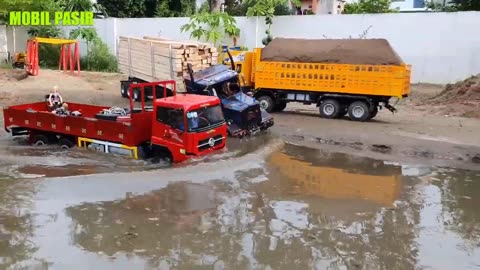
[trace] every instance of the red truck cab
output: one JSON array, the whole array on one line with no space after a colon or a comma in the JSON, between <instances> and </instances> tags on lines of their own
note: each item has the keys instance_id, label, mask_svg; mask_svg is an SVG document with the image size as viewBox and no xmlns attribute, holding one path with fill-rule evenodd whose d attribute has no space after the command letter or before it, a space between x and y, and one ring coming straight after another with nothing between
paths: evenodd
<instances>
[{"instance_id":1,"label":"red truck cab","mask_svg":"<svg viewBox=\"0 0 480 270\"><path fill-rule=\"evenodd\" d=\"M164 91L162 98L153 97L152 105L147 107L143 100L140 108L136 107L134 101L130 98L130 108L99 106L68 102L69 113L62 113L49 111L48 104L44 102L16 105L4 108L4 118L5 130L14 136L29 135L31 144L39 145L56 143L67 149L76 145L80 147L91 148L107 153L125 154L135 158L166 159L170 162L178 163L186 160L191 157L204 155L225 147L227 132L226 122L222 112L220 101L217 97L187 94L176 94L176 81L164 81L129 85L131 93L134 88L141 89L142 101L145 94L145 87L163 87ZM172 96L167 96L167 86L174 90Z\"/></svg>"},{"instance_id":2,"label":"red truck cab","mask_svg":"<svg viewBox=\"0 0 480 270\"><path fill-rule=\"evenodd\" d=\"M220 101L217 97L186 94L179 94L174 96L165 98L157 99L153 102L154 106L154 113L151 143L154 146L162 146L168 150L174 162L179 162L184 160L190 156L198 156L217 149L223 148L225 145L227 130L226 124L221 107Z\"/></svg>"}]
</instances>

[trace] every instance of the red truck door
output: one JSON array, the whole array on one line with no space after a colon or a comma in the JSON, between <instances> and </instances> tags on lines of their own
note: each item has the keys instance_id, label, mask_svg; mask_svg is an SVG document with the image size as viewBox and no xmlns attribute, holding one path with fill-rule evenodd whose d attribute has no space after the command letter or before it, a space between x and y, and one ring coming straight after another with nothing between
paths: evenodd
<instances>
[{"instance_id":1,"label":"red truck door","mask_svg":"<svg viewBox=\"0 0 480 270\"><path fill-rule=\"evenodd\" d=\"M175 155L180 154L180 149L185 149L187 142L186 140L187 138L185 130L186 130L184 109L170 108L166 107L156 106L154 110L155 114L155 117L153 117L152 132L152 143L157 145L161 145L166 147L170 149L175 160Z\"/></svg>"}]
</instances>

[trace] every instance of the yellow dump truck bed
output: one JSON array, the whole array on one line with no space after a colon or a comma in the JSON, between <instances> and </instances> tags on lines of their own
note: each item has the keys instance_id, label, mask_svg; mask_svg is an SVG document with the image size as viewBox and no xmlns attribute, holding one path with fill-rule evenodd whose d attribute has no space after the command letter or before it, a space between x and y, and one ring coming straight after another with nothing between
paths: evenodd
<instances>
[{"instance_id":1,"label":"yellow dump truck bed","mask_svg":"<svg viewBox=\"0 0 480 270\"><path fill-rule=\"evenodd\" d=\"M410 93L410 82L411 66L406 64L398 65L376 65L354 64L320 63L284 62L278 62L262 61L261 58L262 49L258 48L254 50L254 56L253 71L250 78L254 84L256 89L269 89L322 92L348 94L384 96L402 98Z\"/></svg>"}]
</instances>

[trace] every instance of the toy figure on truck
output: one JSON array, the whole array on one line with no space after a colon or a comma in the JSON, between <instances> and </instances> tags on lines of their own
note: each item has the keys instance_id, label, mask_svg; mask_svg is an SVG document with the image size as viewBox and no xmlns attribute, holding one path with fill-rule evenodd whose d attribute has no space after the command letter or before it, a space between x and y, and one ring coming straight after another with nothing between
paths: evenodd
<instances>
[{"instance_id":1,"label":"toy figure on truck","mask_svg":"<svg viewBox=\"0 0 480 270\"><path fill-rule=\"evenodd\" d=\"M130 85L129 93L135 88L140 89L141 97L145 95L145 88L162 87L166 93L167 88L173 89L173 97L155 98L155 92L152 106L147 106L143 100L140 107L136 107L131 95L129 108L98 106L68 102L68 106L61 106L56 109L49 108L49 100L42 102L10 106L3 109L4 115L5 130L15 136L29 135L30 142L35 145L57 144L64 148L69 148L76 145L80 147L89 148L108 153L127 155L136 159L141 158L177 163L182 162L192 157L205 155L217 150L224 148L227 134L226 123L222 111L220 101L217 97L193 95L189 94L176 94L176 85L175 81L156 82Z\"/></svg>"},{"instance_id":2,"label":"toy figure on truck","mask_svg":"<svg viewBox=\"0 0 480 270\"><path fill-rule=\"evenodd\" d=\"M401 99L409 96L410 90L410 79L411 69L410 65L405 64L385 39L323 39L319 40L307 39L276 38L263 49L257 48L253 52L245 51L232 51L235 60L235 69L240 72L244 79L244 88L249 88L254 92L254 96L260 103L262 108L269 112L284 110L289 102L299 102L307 105L314 104L318 106L320 114L323 118L340 118L348 114L351 119L357 121L366 121L375 117L380 109L384 107L393 112L397 110L390 104L391 97ZM226 65L229 58L224 57Z\"/></svg>"}]
</instances>

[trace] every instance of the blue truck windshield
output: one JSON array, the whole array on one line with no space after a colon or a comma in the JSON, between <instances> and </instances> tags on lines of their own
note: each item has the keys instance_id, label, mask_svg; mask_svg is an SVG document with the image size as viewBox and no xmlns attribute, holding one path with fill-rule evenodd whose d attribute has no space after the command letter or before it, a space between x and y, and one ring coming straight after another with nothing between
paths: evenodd
<instances>
[{"instance_id":1,"label":"blue truck windshield","mask_svg":"<svg viewBox=\"0 0 480 270\"><path fill-rule=\"evenodd\" d=\"M195 131L199 131L206 130L213 126L216 126L224 122L224 116L220 105L214 105L216 106L205 107L196 110L188 111L187 114L187 127L189 132Z\"/></svg>"}]
</instances>

